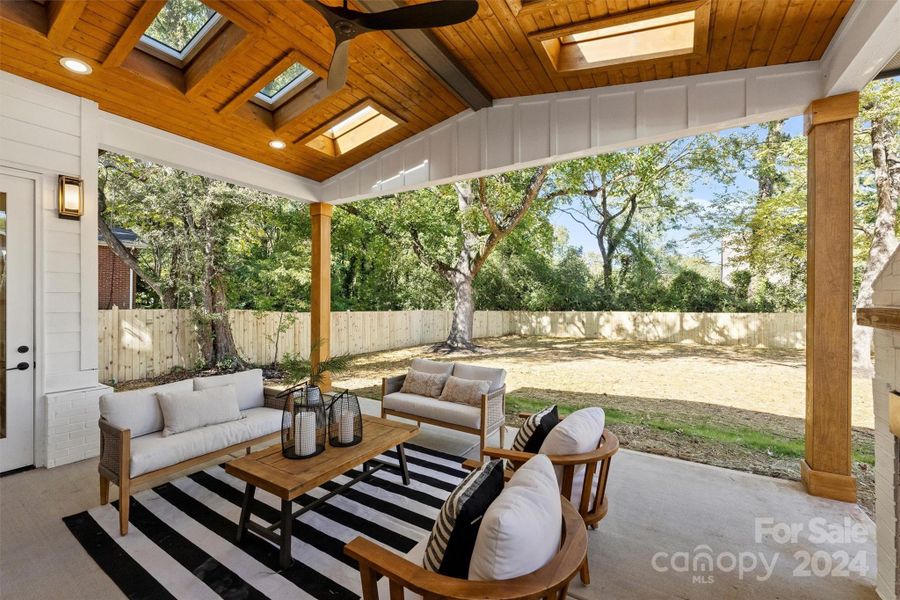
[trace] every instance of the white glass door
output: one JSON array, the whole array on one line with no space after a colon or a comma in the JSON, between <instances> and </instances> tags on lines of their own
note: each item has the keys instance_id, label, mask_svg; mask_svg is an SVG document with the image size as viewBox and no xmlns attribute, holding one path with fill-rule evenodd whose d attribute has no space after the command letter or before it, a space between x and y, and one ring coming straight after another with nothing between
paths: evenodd
<instances>
[{"instance_id":1,"label":"white glass door","mask_svg":"<svg viewBox=\"0 0 900 600\"><path fill-rule=\"evenodd\" d=\"M26 467L34 463L34 245L34 209L35 193L33 180L0 174L0 368L0 433L0 472Z\"/></svg>"}]
</instances>

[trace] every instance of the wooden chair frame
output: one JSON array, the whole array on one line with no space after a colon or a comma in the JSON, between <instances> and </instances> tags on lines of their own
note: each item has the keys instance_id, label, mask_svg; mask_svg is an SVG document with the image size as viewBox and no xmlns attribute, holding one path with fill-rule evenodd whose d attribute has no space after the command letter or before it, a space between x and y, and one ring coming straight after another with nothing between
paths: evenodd
<instances>
[{"instance_id":1,"label":"wooden chair frame","mask_svg":"<svg viewBox=\"0 0 900 600\"><path fill-rule=\"evenodd\" d=\"M248 455L252 446L280 439L281 430L263 436L236 444L132 478L130 474L130 462L131 430L118 428L101 418L98 423L100 430L100 458L98 466L100 489L100 504L108 504L110 483L115 483L119 489L119 510L120 534L124 536L128 534L131 489L154 479L162 479L185 471L219 457L244 449ZM283 410L283 400L278 400L277 395L283 391L279 388L264 387L265 407Z\"/></svg>"},{"instance_id":2,"label":"wooden chair frame","mask_svg":"<svg viewBox=\"0 0 900 600\"><path fill-rule=\"evenodd\" d=\"M586 560L587 548L587 536L580 515L568 499L561 497L562 509L562 536L559 553L543 567L532 573L512 579L500 581L471 581L445 576L428 570L362 537L357 537L345 546L344 553L358 561L363 591L363 600L379 600L377 581L382 574L388 579L391 600L404 599L404 588L420 595L426 600L446 599L451 600L543 600L564 600L567 596L569 585Z\"/></svg>"},{"instance_id":3,"label":"wooden chair frame","mask_svg":"<svg viewBox=\"0 0 900 600\"><path fill-rule=\"evenodd\" d=\"M489 436L499 430L501 447L505 444L506 385L481 397L481 411L480 428L472 428L421 416L414 414L385 408L383 402L384 396L401 390L406 374L397 376L382 378L382 406L381 415L383 419L392 416L415 421L420 424L424 422L433 425L479 436L479 446L482 457Z\"/></svg>"},{"instance_id":4,"label":"wooden chair frame","mask_svg":"<svg viewBox=\"0 0 900 600\"><path fill-rule=\"evenodd\" d=\"M596 529L599 522L607 515L609 507L608 497L606 491L612 456L619 450L619 440L611 431L605 428L596 449L587 453L572 455L547 455L552 464L563 469L561 492L564 497L571 499L575 469L583 466L585 471L581 496L578 502L578 511L586 527ZM495 459L506 459L514 471L536 454L501 448L484 448L482 458ZM581 580L587 586L590 582L589 566L586 558L581 573ZM476 469L482 463L470 459L463 463L464 468ZM599 471L596 487L590 484ZM522 417L531 416L527 413L521 413Z\"/></svg>"}]
</instances>

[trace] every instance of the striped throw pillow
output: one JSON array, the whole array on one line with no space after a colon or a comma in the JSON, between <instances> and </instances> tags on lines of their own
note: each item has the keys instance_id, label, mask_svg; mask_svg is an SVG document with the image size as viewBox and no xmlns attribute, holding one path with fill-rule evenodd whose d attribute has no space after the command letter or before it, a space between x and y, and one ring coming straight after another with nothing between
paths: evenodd
<instances>
[{"instance_id":1,"label":"striped throw pillow","mask_svg":"<svg viewBox=\"0 0 900 600\"><path fill-rule=\"evenodd\" d=\"M558 410L556 404L540 411L527 418L517 434L512 446L512 450L524 452L537 453L549 433L559 422Z\"/></svg>"},{"instance_id":2,"label":"striped throw pillow","mask_svg":"<svg viewBox=\"0 0 900 600\"><path fill-rule=\"evenodd\" d=\"M503 461L495 460L486 463L468 475L449 496L445 502L435 523L428 541L423 562L423 566L428 570L448 576L466 579L468 575L471 557L482 518L490 505L502 491L504 482L503 469Z\"/></svg>"}]
</instances>

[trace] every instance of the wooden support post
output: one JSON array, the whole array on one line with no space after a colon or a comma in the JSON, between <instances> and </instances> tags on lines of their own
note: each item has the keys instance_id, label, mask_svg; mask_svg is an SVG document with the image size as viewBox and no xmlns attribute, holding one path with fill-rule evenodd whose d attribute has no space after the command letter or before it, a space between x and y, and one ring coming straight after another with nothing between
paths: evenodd
<instances>
[{"instance_id":1,"label":"wooden support post","mask_svg":"<svg viewBox=\"0 0 900 600\"><path fill-rule=\"evenodd\" d=\"M801 476L808 493L847 502L856 502L856 483L851 471L852 283L853 161L853 120L858 112L858 93L850 93L813 101L804 113L805 129L808 140L808 291L807 297L805 458L801 463Z\"/></svg>"},{"instance_id":2,"label":"wooden support post","mask_svg":"<svg viewBox=\"0 0 900 600\"><path fill-rule=\"evenodd\" d=\"M311 361L314 368L324 359L329 357L330 349L331 300L331 279L330 275L331 259L331 223L333 208L331 204L317 203L310 205L312 252L311 287ZM330 377L327 373L320 384L322 391L331 391Z\"/></svg>"}]
</instances>

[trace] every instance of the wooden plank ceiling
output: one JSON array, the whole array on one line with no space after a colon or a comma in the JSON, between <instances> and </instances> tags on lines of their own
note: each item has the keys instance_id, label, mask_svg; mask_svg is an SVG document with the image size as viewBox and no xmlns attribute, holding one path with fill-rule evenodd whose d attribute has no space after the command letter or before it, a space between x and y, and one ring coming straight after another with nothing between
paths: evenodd
<instances>
[{"instance_id":1,"label":"wooden plank ceiling","mask_svg":"<svg viewBox=\"0 0 900 600\"><path fill-rule=\"evenodd\" d=\"M229 21L189 64L181 69L134 47L163 4L163 0L69 0L59 1L0 1L0 69L97 101L101 109L319 181L468 108L438 73L432 72L426 57L416 55L391 33L368 33L352 41L347 86L335 93L328 93L323 82L312 82L280 111L270 111L249 99L287 65L297 60L320 77L325 77L334 39L317 10L300 0L202 0ZM853 0L709 0L708 44L697 56L650 60L564 75L552 72L539 58L540 46L529 34L669 4L671 0L481 0L477 17L460 25L432 30L437 50L445 52L489 98L521 96L820 59ZM301 140L358 104L371 100L404 121L397 127L344 154L332 157L307 147ZM62 56L79 57L94 68L86 77L67 72L58 62ZM284 150L271 149L267 142L277 138L288 142Z\"/></svg>"}]
</instances>

